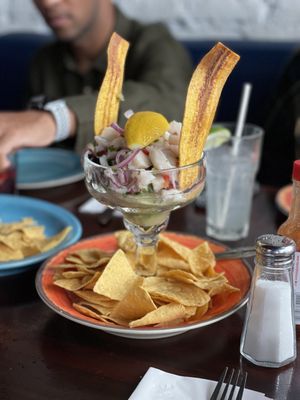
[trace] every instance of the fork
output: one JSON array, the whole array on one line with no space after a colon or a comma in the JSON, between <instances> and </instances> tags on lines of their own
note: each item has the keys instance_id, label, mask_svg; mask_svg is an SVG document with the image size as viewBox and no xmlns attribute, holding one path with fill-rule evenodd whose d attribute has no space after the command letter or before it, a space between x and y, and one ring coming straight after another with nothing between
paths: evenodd
<instances>
[{"instance_id":1,"label":"fork","mask_svg":"<svg viewBox=\"0 0 300 400\"><path fill-rule=\"evenodd\" d=\"M246 247L242 247L233 249L228 249L222 252L215 253L215 257L217 260L222 259L231 259L244 258L251 257L255 256L256 250L254 246L244 246Z\"/></svg>"},{"instance_id":2,"label":"fork","mask_svg":"<svg viewBox=\"0 0 300 400\"><path fill-rule=\"evenodd\" d=\"M247 377L247 371L242 377L241 371L237 369L236 374L233 368L229 374L229 378L223 390L222 387L223 383L227 377L228 367L226 367L222 373L214 390L209 400L217 400L220 398L217 396L221 395L220 400L234 400L242 400L243 393L245 388ZM241 375L241 383L236 397L233 397L236 388L240 377ZM231 385L231 390L229 395L230 396L226 398L227 393L230 385ZM231 384L232 380L234 382Z\"/></svg>"}]
</instances>

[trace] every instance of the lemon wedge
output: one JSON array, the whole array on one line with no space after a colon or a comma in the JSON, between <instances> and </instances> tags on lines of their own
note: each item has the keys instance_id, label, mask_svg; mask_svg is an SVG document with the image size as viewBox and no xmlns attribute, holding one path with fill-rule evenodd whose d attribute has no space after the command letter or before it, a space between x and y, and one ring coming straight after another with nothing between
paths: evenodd
<instances>
[{"instance_id":1,"label":"lemon wedge","mask_svg":"<svg viewBox=\"0 0 300 400\"><path fill-rule=\"evenodd\" d=\"M221 146L224 143L230 139L231 135L231 134L230 130L220 125L216 125L214 126L213 126L207 138L205 143L204 150L207 150Z\"/></svg>"},{"instance_id":2,"label":"lemon wedge","mask_svg":"<svg viewBox=\"0 0 300 400\"><path fill-rule=\"evenodd\" d=\"M124 135L128 148L133 149L138 148L145 147L161 137L167 130L169 126L167 119L161 114L156 112L146 111L141 111L133 114L126 122L125 127Z\"/></svg>"}]
</instances>

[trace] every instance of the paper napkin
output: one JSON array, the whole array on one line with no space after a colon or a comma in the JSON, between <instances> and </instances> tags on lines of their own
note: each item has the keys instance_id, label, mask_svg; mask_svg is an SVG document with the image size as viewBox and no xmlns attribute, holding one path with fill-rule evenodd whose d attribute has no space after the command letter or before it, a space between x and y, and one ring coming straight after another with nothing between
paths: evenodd
<instances>
[{"instance_id":1,"label":"paper napkin","mask_svg":"<svg viewBox=\"0 0 300 400\"><path fill-rule=\"evenodd\" d=\"M199 378L180 376L165 372L155 368L150 367L130 397L129 400L191 400L209 400L217 382ZM243 400L270 400L264 394L247 389L244 390Z\"/></svg>"},{"instance_id":2,"label":"paper napkin","mask_svg":"<svg viewBox=\"0 0 300 400\"><path fill-rule=\"evenodd\" d=\"M94 214L100 214L104 212L107 208L106 206L100 203L95 199L94 198L90 198L90 199L83 203L79 208L79 212L83 213ZM120 211L114 210L113 212L113 216L117 217L121 217L122 215Z\"/></svg>"}]
</instances>

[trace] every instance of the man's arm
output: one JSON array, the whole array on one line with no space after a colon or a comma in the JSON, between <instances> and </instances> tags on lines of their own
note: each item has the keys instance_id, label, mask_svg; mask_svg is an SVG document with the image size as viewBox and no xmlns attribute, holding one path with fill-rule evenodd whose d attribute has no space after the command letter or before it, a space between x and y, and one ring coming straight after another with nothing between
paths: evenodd
<instances>
[{"instance_id":1,"label":"man's arm","mask_svg":"<svg viewBox=\"0 0 300 400\"><path fill-rule=\"evenodd\" d=\"M0 170L6 168L9 164L7 157L9 154L23 147L44 147L49 145L55 141L56 129L55 121L51 113L44 111L29 110L22 112L0 112ZM75 115L69 110L70 126L69 136L75 135L76 123Z\"/></svg>"}]
</instances>

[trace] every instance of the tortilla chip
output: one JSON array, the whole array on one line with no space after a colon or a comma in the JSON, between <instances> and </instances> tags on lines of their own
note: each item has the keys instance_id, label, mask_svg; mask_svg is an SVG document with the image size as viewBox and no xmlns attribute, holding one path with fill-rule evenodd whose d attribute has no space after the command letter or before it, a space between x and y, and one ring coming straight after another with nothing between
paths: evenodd
<instances>
[{"instance_id":1,"label":"tortilla chip","mask_svg":"<svg viewBox=\"0 0 300 400\"><path fill-rule=\"evenodd\" d=\"M71 253L66 257L66 261L85 265L90 268L95 268L102 265L106 264L112 256L114 254L106 252L96 248L94 249L83 249L77 250Z\"/></svg>"},{"instance_id":2,"label":"tortilla chip","mask_svg":"<svg viewBox=\"0 0 300 400\"><path fill-rule=\"evenodd\" d=\"M130 264L125 254L122 250L118 250L111 259L104 270L102 274L96 283L93 290L97 293L105 296L110 298L114 300L121 300L125 295L127 293L128 287L132 285L137 277Z\"/></svg>"},{"instance_id":3,"label":"tortilla chip","mask_svg":"<svg viewBox=\"0 0 300 400\"><path fill-rule=\"evenodd\" d=\"M88 275L87 274L85 271L64 271L66 272L62 272L61 276L67 279L77 278L81 278Z\"/></svg>"},{"instance_id":4,"label":"tortilla chip","mask_svg":"<svg viewBox=\"0 0 300 400\"><path fill-rule=\"evenodd\" d=\"M129 325L132 328L163 323L164 323L176 320L180 318L184 318L186 314L185 308L182 304L170 303L171 304L164 305L160 307L155 310L150 312L143 317L134 321L130 322Z\"/></svg>"},{"instance_id":5,"label":"tortilla chip","mask_svg":"<svg viewBox=\"0 0 300 400\"><path fill-rule=\"evenodd\" d=\"M161 277L150 277L145 279L143 285L144 289L150 293L152 299L159 299L168 302L172 302L179 303L186 306L201 306L206 303L210 301L209 295L203 290L193 285L181 282L173 281L169 281Z\"/></svg>"},{"instance_id":6,"label":"tortilla chip","mask_svg":"<svg viewBox=\"0 0 300 400\"><path fill-rule=\"evenodd\" d=\"M65 227L62 231L55 235L51 237L43 239L42 240L38 242L38 246L41 252L45 252L50 250L55 247L65 239L71 230L73 228L69 227Z\"/></svg>"},{"instance_id":7,"label":"tortilla chip","mask_svg":"<svg viewBox=\"0 0 300 400\"><path fill-rule=\"evenodd\" d=\"M82 305L77 303L73 303L73 307L82 314L87 316L98 320L102 322L107 323L108 320L106 319L104 315L102 315L95 310L96 311L91 310L90 308L85 305Z\"/></svg>"},{"instance_id":8,"label":"tortilla chip","mask_svg":"<svg viewBox=\"0 0 300 400\"><path fill-rule=\"evenodd\" d=\"M90 279L90 277L89 276L85 276L82 278L76 278L66 279L64 278L55 280L54 283L56 285L67 290L71 291L75 291L80 289L83 288Z\"/></svg>"},{"instance_id":9,"label":"tortilla chip","mask_svg":"<svg viewBox=\"0 0 300 400\"><path fill-rule=\"evenodd\" d=\"M159 257L166 257L167 254L172 257L172 255L179 258L184 260L188 262L190 256L191 250L188 248L162 234L159 236L158 247L158 253Z\"/></svg>"},{"instance_id":10,"label":"tortilla chip","mask_svg":"<svg viewBox=\"0 0 300 400\"><path fill-rule=\"evenodd\" d=\"M142 288L143 278L138 277L130 288L125 296L116 306L111 313L111 317L116 318L122 319L126 321L129 321L137 319L154 310L157 308L154 303L150 296L146 290Z\"/></svg>"},{"instance_id":11,"label":"tortilla chip","mask_svg":"<svg viewBox=\"0 0 300 400\"><path fill-rule=\"evenodd\" d=\"M98 313L103 317L108 317L111 313L112 310L114 306L113 305L109 303L105 304L96 304L82 301L76 304L86 307L93 311Z\"/></svg>"},{"instance_id":12,"label":"tortilla chip","mask_svg":"<svg viewBox=\"0 0 300 400\"><path fill-rule=\"evenodd\" d=\"M189 258L189 262L191 270L194 274L199 275L203 275L207 269L211 267L215 267L216 263L215 257L207 242L203 242L203 243L199 245L191 251Z\"/></svg>"},{"instance_id":13,"label":"tortilla chip","mask_svg":"<svg viewBox=\"0 0 300 400\"><path fill-rule=\"evenodd\" d=\"M30 226L35 224L35 222L32 218L26 217L28 218L24 218L20 221L16 222L4 223L0 223L0 234L2 235L6 235L14 231L19 230L27 226Z\"/></svg>"},{"instance_id":14,"label":"tortilla chip","mask_svg":"<svg viewBox=\"0 0 300 400\"><path fill-rule=\"evenodd\" d=\"M120 230L120 231L115 232L115 236L117 240L118 248L122 249L125 253L134 253L136 250L136 246L133 234L129 231L124 230Z\"/></svg>"},{"instance_id":15,"label":"tortilla chip","mask_svg":"<svg viewBox=\"0 0 300 400\"><path fill-rule=\"evenodd\" d=\"M87 302L95 304L104 305L110 304L113 306L114 306L118 303L116 301L112 300L111 299L104 296L100 295L96 293L91 290L79 290L74 292L78 297L86 301Z\"/></svg>"},{"instance_id":16,"label":"tortilla chip","mask_svg":"<svg viewBox=\"0 0 300 400\"><path fill-rule=\"evenodd\" d=\"M189 265L185 260L181 259L177 255L174 257L166 257L164 254L160 253L158 257L158 262L159 266L166 267L169 269L180 269L185 271L189 271L190 270L190 266Z\"/></svg>"},{"instance_id":17,"label":"tortilla chip","mask_svg":"<svg viewBox=\"0 0 300 400\"><path fill-rule=\"evenodd\" d=\"M239 291L239 289L232 286L227 283L222 284L224 285L216 285L212 287L211 288L208 293L211 297L216 296L214 295L220 294L231 293Z\"/></svg>"},{"instance_id":18,"label":"tortilla chip","mask_svg":"<svg viewBox=\"0 0 300 400\"><path fill-rule=\"evenodd\" d=\"M47 238L44 233L44 226L35 224L37 223L31 218L23 218L21 221L9 223L0 223L0 243L1 247L0 262L18 260L35 255L48 250L56 246L61 243L72 228L68 227L56 235Z\"/></svg>"},{"instance_id":19,"label":"tortilla chip","mask_svg":"<svg viewBox=\"0 0 300 400\"><path fill-rule=\"evenodd\" d=\"M21 250L19 249L14 250L2 243L0 243L0 261L3 262L23 259L23 254Z\"/></svg>"}]
</instances>

